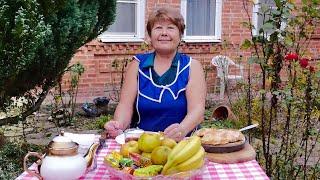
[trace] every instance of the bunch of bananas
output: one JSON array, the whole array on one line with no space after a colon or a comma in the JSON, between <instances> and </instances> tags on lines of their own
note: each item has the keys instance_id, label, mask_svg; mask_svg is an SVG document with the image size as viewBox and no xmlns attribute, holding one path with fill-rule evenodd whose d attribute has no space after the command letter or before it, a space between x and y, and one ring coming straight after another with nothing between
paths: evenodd
<instances>
[{"instance_id":1,"label":"bunch of bananas","mask_svg":"<svg viewBox=\"0 0 320 180\"><path fill-rule=\"evenodd\" d=\"M204 163L205 151L201 145L201 141L200 137L196 136L191 137L183 140L178 143L172 150L168 156L167 162L164 166L161 173L164 175L168 175L180 172L187 171L195 169L202 167Z\"/></svg>"}]
</instances>

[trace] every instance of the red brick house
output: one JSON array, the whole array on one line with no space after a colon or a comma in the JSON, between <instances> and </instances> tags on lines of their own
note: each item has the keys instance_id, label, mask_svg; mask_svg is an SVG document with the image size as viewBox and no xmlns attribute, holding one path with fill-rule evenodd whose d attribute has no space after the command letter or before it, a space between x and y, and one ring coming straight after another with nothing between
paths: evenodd
<instances>
[{"instance_id":1,"label":"red brick house","mask_svg":"<svg viewBox=\"0 0 320 180\"><path fill-rule=\"evenodd\" d=\"M206 77L208 88L208 92L212 92L215 78L215 68L210 64L212 57L220 54L224 54L235 60L239 60L240 55L243 56L241 64L246 66L245 60L250 54L239 49L243 40L250 37L250 33L246 28L242 27L241 22L248 21L246 13L243 7L243 0L118 0L117 16L114 24L104 33L95 40L81 47L74 56L72 62L80 61L85 67L86 71L81 77L79 87L78 102L88 101L97 96L107 96L106 90L111 87L113 83L119 83L121 79L121 74L118 68L112 67L112 63L117 60L130 59L134 54L147 51L144 43L147 37L145 30L146 22L148 18L148 14L156 8L163 6L170 6L179 9L185 18L186 22L186 30L182 43L179 48L181 52L188 54L202 63L206 73ZM318 28L309 47L312 53L313 59L320 59L320 29ZM259 26L259 17L253 12L259 10L259 7L248 7L250 15L255 25ZM224 48L224 41L229 43L228 47Z\"/></svg>"}]
</instances>

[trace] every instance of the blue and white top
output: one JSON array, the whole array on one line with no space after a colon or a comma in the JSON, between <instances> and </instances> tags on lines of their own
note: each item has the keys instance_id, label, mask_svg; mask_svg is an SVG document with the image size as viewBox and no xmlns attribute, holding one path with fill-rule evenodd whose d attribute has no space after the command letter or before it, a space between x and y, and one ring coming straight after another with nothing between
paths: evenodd
<instances>
[{"instance_id":1,"label":"blue and white top","mask_svg":"<svg viewBox=\"0 0 320 180\"><path fill-rule=\"evenodd\" d=\"M191 57L183 54L177 53L175 58L177 62L176 68L175 77L171 83L163 85L160 85L154 82L153 75L153 71L152 66L146 65L148 58L154 57L154 53L149 53L145 54L139 54L134 57L139 62L138 83L138 92L136 102L136 108L138 115L138 127L144 130L151 131L163 131L169 126L174 123L180 123L185 117L187 113L187 101L185 92L189 79L190 71Z\"/></svg>"}]
</instances>

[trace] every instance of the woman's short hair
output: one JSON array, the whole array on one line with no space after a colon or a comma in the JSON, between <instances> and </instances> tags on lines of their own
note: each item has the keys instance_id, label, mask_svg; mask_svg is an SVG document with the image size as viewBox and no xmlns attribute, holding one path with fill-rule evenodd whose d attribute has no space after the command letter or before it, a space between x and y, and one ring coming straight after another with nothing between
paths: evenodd
<instances>
[{"instance_id":1,"label":"woman's short hair","mask_svg":"<svg viewBox=\"0 0 320 180\"><path fill-rule=\"evenodd\" d=\"M181 14L178 9L173 8L169 7L163 7L158 9L151 14L150 15L148 19L147 26L147 31L149 35L150 36L151 36L151 32L154 25L157 22L165 20L172 22L173 24L177 26L180 32L180 37L184 33L185 25L183 16Z\"/></svg>"}]
</instances>

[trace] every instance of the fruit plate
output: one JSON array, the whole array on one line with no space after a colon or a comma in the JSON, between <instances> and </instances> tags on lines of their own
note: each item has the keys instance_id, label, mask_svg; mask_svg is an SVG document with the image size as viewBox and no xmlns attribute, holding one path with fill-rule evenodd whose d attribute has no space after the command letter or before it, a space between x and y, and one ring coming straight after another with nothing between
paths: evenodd
<instances>
[{"instance_id":1,"label":"fruit plate","mask_svg":"<svg viewBox=\"0 0 320 180\"><path fill-rule=\"evenodd\" d=\"M198 179L198 175L199 177L206 169L208 162L209 164L209 159L205 159L205 163L204 164L201 168L194 170L190 171L180 172L175 174L169 175L160 175L149 177L138 177L128 173L112 167L105 163L102 164L107 167L106 169L108 170L110 177L119 179L124 180L140 180L144 179L161 180L187 180Z\"/></svg>"},{"instance_id":2,"label":"fruit plate","mask_svg":"<svg viewBox=\"0 0 320 180\"><path fill-rule=\"evenodd\" d=\"M120 144L124 144L129 140L136 140L140 137L143 132L145 132L144 130L140 129L131 129L133 130L128 129L130 130L119 135L115 138L115 141Z\"/></svg>"},{"instance_id":3,"label":"fruit plate","mask_svg":"<svg viewBox=\"0 0 320 180\"><path fill-rule=\"evenodd\" d=\"M202 145L206 152L211 153L229 153L233 152L238 151L244 148L246 143L246 139L244 136L243 140L232 143L230 143L222 145L216 145L202 144Z\"/></svg>"}]
</instances>

